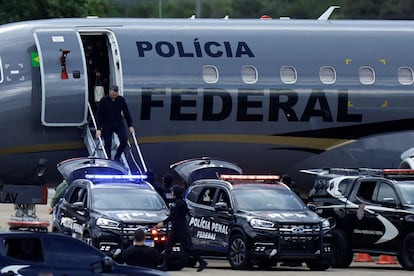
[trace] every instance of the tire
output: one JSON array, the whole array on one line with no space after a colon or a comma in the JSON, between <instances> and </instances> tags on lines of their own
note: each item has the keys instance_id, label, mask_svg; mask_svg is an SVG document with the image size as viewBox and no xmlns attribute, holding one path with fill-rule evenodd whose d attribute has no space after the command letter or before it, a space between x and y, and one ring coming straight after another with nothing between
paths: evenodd
<instances>
[{"instance_id":1,"label":"tire","mask_svg":"<svg viewBox=\"0 0 414 276\"><path fill-rule=\"evenodd\" d=\"M343 230L339 229L332 230L332 241L333 255L331 261L332 267L337 268L348 268L352 262L353 258L353 254L352 249L350 244L350 240L348 236Z\"/></svg>"},{"instance_id":2,"label":"tire","mask_svg":"<svg viewBox=\"0 0 414 276\"><path fill-rule=\"evenodd\" d=\"M231 237L229 242L228 253L228 260L233 270L234 269L241 269L251 267L250 256L249 258L246 239L243 235L238 233L232 236Z\"/></svg>"},{"instance_id":3,"label":"tire","mask_svg":"<svg viewBox=\"0 0 414 276\"><path fill-rule=\"evenodd\" d=\"M402 247L400 252L397 258L400 264L404 269L412 271L414 270L414 233L409 233L404 239Z\"/></svg>"},{"instance_id":4,"label":"tire","mask_svg":"<svg viewBox=\"0 0 414 276\"><path fill-rule=\"evenodd\" d=\"M307 261L306 264L308 268L312 271L326 271L330 266L330 260L324 259L322 260L315 260Z\"/></svg>"}]
</instances>

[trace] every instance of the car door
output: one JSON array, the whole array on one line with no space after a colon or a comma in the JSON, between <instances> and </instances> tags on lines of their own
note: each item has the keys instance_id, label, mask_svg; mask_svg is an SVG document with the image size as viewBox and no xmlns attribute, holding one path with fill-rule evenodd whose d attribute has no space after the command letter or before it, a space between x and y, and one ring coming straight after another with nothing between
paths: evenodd
<instances>
[{"instance_id":1,"label":"car door","mask_svg":"<svg viewBox=\"0 0 414 276\"><path fill-rule=\"evenodd\" d=\"M46 252L42 237L42 235L35 235L20 233L13 235L7 235L0 238L0 268L0 274L6 273L15 272L11 275L40 275L37 273L41 272L52 275L56 275L54 267L50 265L50 260Z\"/></svg>"},{"instance_id":2,"label":"car door","mask_svg":"<svg viewBox=\"0 0 414 276\"><path fill-rule=\"evenodd\" d=\"M67 275L69 271L71 275L102 275L98 273L102 271L102 265L105 255L97 250L97 249L81 241L66 236L54 235L50 235L45 241L45 247L47 250L48 258L50 261L50 266L53 266L56 273L53 275Z\"/></svg>"},{"instance_id":3,"label":"car door","mask_svg":"<svg viewBox=\"0 0 414 276\"><path fill-rule=\"evenodd\" d=\"M211 226L211 231L215 233L215 245L218 251L227 252L228 242L229 236L229 232L234 223L233 209L233 205L231 199L230 192L226 189L219 187L217 191L217 196L213 199L214 215L214 220Z\"/></svg>"},{"instance_id":4,"label":"car door","mask_svg":"<svg viewBox=\"0 0 414 276\"><path fill-rule=\"evenodd\" d=\"M84 225L86 224L89 213L87 207L87 203L88 191L87 186L73 183L69 188L61 205L59 224L63 232L77 238L81 239L83 234Z\"/></svg>"},{"instance_id":5,"label":"car door","mask_svg":"<svg viewBox=\"0 0 414 276\"><path fill-rule=\"evenodd\" d=\"M194 247L201 251L216 251L217 244L220 244L219 238L213 228L211 228L215 226L216 218L216 214L213 206L218 188L207 184L202 183L198 188L199 192L196 197L194 202L189 204L190 210L189 226L192 239Z\"/></svg>"},{"instance_id":6,"label":"car door","mask_svg":"<svg viewBox=\"0 0 414 276\"><path fill-rule=\"evenodd\" d=\"M389 183L381 179L369 179L367 180L360 180L356 187L353 206L348 206L347 211L347 223L346 227L350 227L349 231L351 234L353 246L356 248L363 248L367 247L371 248L376 247L381 247L383 243L393 238L398 234L398 230L390 220L384 216L384 214L390 212L392 208L386 207L384 205L384 199L391 198L396 198L396 195ZM382 202L378 200L382 196Z\"/></svg>"}]
</instances>

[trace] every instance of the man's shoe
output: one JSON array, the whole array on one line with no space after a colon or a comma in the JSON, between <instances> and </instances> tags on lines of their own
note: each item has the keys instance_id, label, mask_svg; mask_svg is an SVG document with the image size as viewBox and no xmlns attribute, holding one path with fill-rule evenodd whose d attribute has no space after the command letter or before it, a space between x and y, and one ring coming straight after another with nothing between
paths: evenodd
<instances>
[{"instance_id":1,"label":"man's shoe","mask_svg":"<svg viewBox=\"0 0 414 276\"><path fill-rule=\"evenodd\" d=\"M208 263L204 260L201 260L199 266L197 270L197 272L200 272L206 268Z\"/></svg>"}]
</instances>

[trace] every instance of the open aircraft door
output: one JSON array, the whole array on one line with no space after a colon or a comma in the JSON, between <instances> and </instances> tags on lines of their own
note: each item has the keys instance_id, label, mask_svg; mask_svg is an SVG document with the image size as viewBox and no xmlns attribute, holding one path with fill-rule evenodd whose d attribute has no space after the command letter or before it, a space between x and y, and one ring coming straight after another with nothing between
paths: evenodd
<instances>
[{"instance_id":1,"label":"open aircraft door","mask_svg":"<svg viewBox=\"0 0 414 276\"><path fill-rule=\"evenodd\" d=\"M34 35L35 39L40 61L42 92L42 97L41 120L43 125L48 126L80 126L86 123L87 117L88 89L87 72L84 52L82 42L78 32L71 29L63 29L61 30L35 30Z\"/></svg>"}]
</instances>

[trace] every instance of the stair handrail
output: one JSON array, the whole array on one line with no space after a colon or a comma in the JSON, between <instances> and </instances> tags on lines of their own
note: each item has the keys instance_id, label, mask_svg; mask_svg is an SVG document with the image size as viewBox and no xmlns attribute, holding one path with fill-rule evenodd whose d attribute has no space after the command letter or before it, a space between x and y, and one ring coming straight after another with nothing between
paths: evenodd
<instances>
[{"instance_id":1,"label":"stair handrail","mask_svg":"<svg viewBox=\"0 0 414 276\"><path fill-rule=\"evenodd\" d=\"M136 133L134 132L135 133L131 133L132 137L133 137L134 143L135 148L138 153L140 159L141 165L142 163L142 168L144 171L144 173L147 173L148 170L141 151L136 137ZM134 162L136 162L135 159Z\"/></svg>"},{"instance_id":2,"label":"stair handrail","mask_svg":"<svg viewBox=\"0 0 414 276\"><path fill-rule=\"evenodd\" d=\"M89 102L88 103L88 107L89 113L93 123L95 130L97 130L97 125L93 111L91 106ZM101 147L103 151L106 160L107 158L108 160L108 155L104 147L103 141L101 137L98 137L99 144Z\"/></svg>"}]
</instances>

